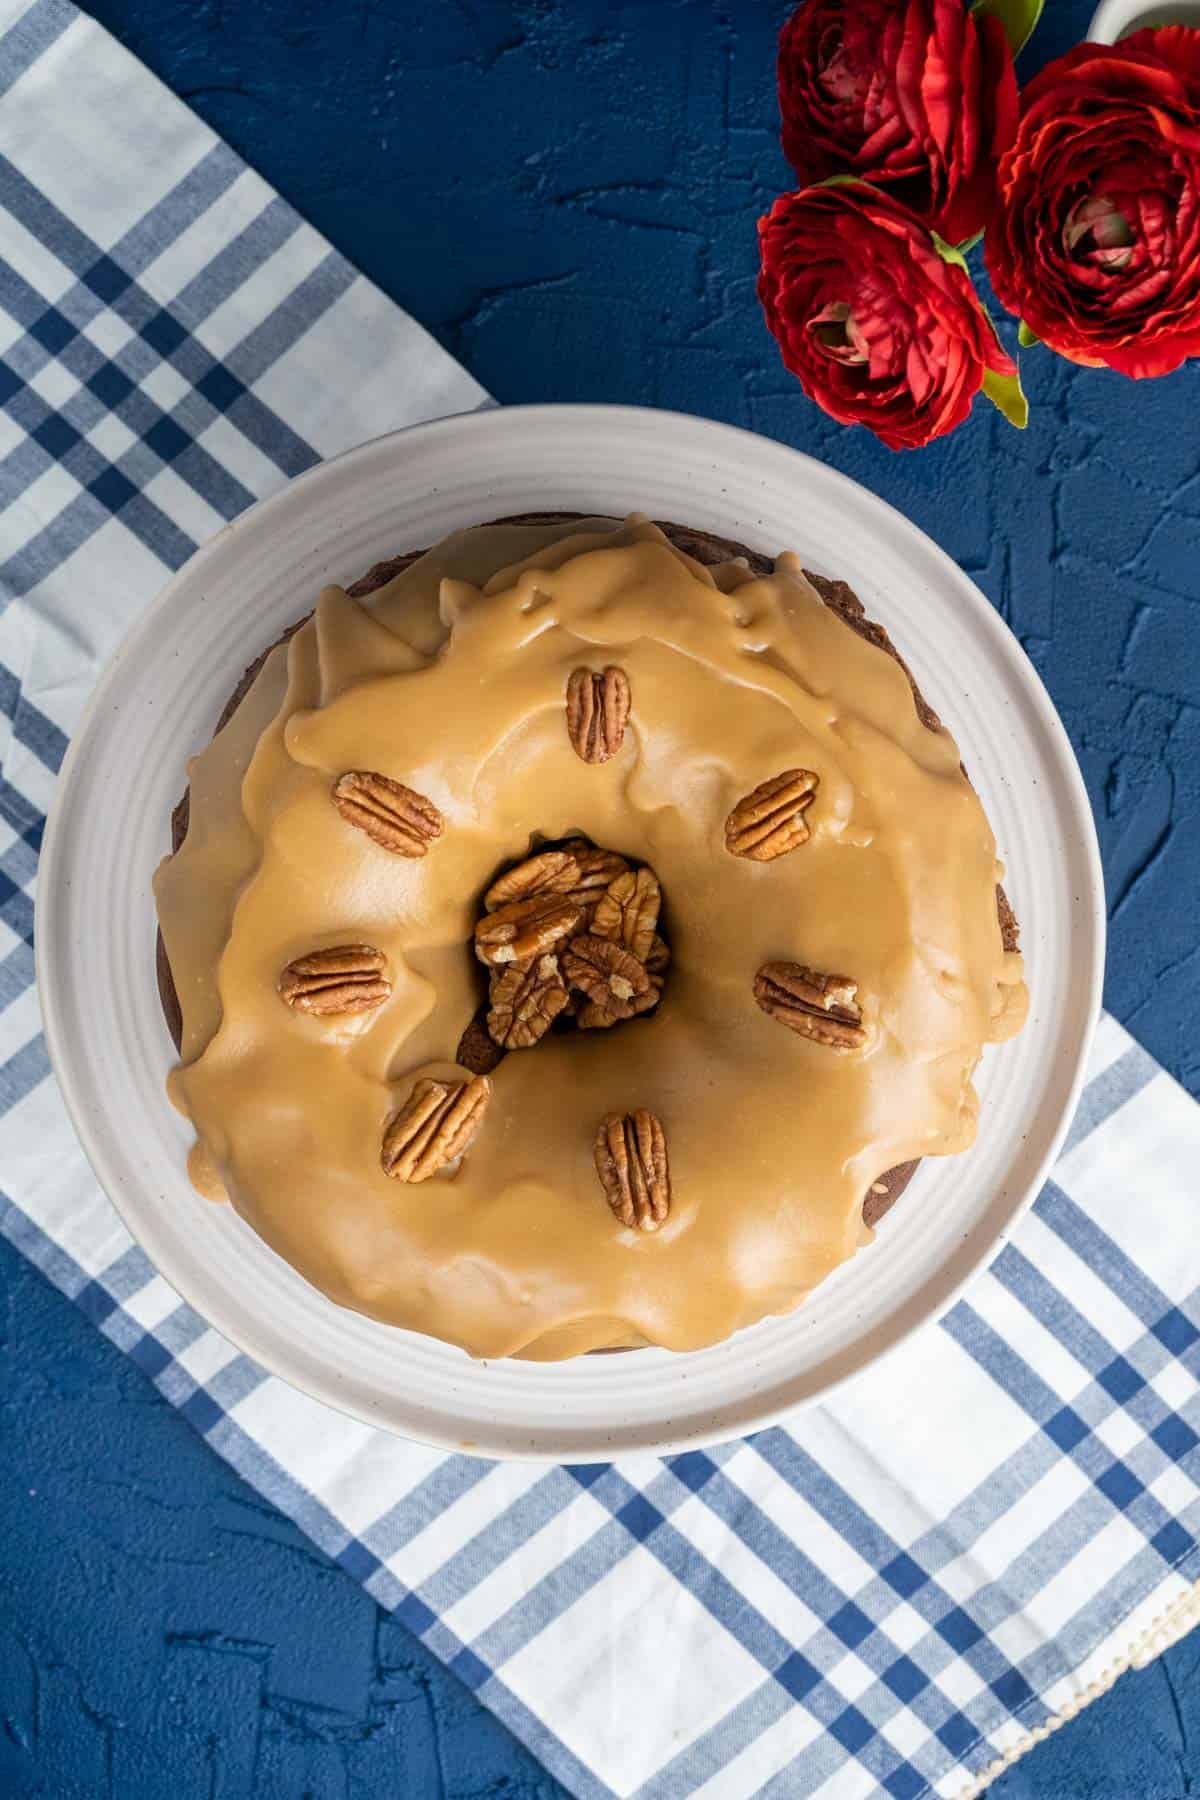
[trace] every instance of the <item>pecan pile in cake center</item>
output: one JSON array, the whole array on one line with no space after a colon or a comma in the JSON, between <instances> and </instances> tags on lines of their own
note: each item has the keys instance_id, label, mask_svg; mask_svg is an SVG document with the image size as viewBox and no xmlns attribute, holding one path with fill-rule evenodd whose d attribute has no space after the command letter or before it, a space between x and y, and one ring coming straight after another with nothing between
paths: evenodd
<instances>
[{"instance_id":1,"label":"pecan pile in cake center","mask_svg":"<svg viewBox=\"0 0 1200 1800\"><path fill-rule=\"evenodd\" d=\"M507 1051L532 1049L551 1031L609 1029L654 1011L661 998L672 954L661 931L662 889L653 869L578 837L538 851L504 871L485 891L472 946L487 975L487 999L459 1045L458 1062L478 1073L488 1073Z\"/></svg>"}]
</instances>

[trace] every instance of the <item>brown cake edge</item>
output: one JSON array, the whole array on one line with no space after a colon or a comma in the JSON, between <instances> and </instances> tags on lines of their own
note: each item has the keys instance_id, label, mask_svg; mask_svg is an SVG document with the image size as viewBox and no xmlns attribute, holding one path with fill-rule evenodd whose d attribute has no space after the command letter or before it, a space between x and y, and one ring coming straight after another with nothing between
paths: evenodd
<instances>
[{"instance_id":1,"label":"brown cake edge","mask_svg":"<svg viewBox=\"0 0 1200 1800\"><path fill-rule=\"evenodd\" d=\"M867 617L861 601L845 582L805 570L806 574L824 603L854 631L893 658L906 674L919 718L929 729L938 729L941 722L920 691L910 669L884 627ZM667 521L655 521L674 546L705 566L743 557L756 575L772 574L775 560L717 535ZM916 1172L917 1160L896 1166L879 1177L863 1200L863 1223L871 1228L889 1211ZM156 969L161 1004L177 1053L182 1045L182 1014L175 983L160 929L156 944ZM223 708L214 730L214 737L229 722L256 679L271 651L288 641L311 614L291 625L247 667ZM387 584L427 552L422 549L378 562L346 590L354 598L364 598ZM1002 887L997 886L997 910L1004 948L1011 951L1019 947L1019 925ZM511 516L488 522L499 525L552 525L570 523L586 515L568 512L545 512ZM187 835L190 813L190 787L171 813L172 855L178 851Z\"/></svg>"}]
</instances>

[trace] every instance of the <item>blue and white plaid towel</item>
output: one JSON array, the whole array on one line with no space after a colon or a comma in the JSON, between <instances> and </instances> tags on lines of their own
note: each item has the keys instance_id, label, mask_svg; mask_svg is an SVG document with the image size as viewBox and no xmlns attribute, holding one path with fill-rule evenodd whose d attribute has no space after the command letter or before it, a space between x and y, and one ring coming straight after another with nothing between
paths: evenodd
<instances>
[{"instance_id":1,"label":"blue and white plaid towel","mask_svg":"<svg viewBox=\"0 0 1200 1800\"><path fill-rule=\"evenodd\" d=\"M181 1303L127 1239L77 1149L48 1069L33 987L33 892L42 827L65 745L99 666L169 572L228 518L315 460L399 424L480 404L481 390L110 39L63 0L0 0L0 1179L0 1229L139 1364L217 1450L413 1628L577 1795L687 1796L970 1796L1014 1756L1200 1617L1200 1234L1196 1230L1200 1111L1110 1019L1101 1026L1079 1117L1051 1184L969 1299L842 1397L781 1429L707 1453L550 1470L445 1455L390 1439L318 1406L257 1369Z\"/></svg>"}]
</instances>

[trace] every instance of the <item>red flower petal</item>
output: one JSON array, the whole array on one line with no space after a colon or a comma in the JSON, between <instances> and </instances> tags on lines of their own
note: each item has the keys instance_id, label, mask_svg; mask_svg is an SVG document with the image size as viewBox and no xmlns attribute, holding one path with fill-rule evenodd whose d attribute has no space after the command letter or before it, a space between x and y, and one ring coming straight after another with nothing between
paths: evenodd
<instances>
[{"instance_id":1,"label":"red flower petal","mask_svg":"<svg viewBox=\"0 0 1200 1800\"><path fill-rule=\"evenodd\" d=\"M1082 44L1044 69L1026 88L1017 137L999 165L997 211L985 242L985 256L998 296L1044 343L1077 363L1109 366L1137 378L1173 370L1200 346L1200 30L1171 27L1137 33L1114 46Z\"/></svg>"},{"instance_id":2,"label":"red flower petal","mask_svg":"<svg viewBox=\"0 0 1200 1800\"><path fill-rule=\"evenodd\" d=\"M916 447L954 428L967 414L987 368L1013 372L964 270L943 260L923 224L888 195L865 186L812 187L779 197L759 226L762 255L759 292L767 322L779 344L783 360L809 396L840 422L865 424L892 448Z\"/></svg>"},{"instance_id":3,"label":"red flower petal","mask_svg":"<svg viewBox=\"0 0 1200 1800\"><path fill-rule=\"evenodd\" d=\"M978 18L959 0L805 0L785 23L779 42L778 87L784 149L803 185L848 171L892 192L950 242L963 240L984 227L993 205L996 162L1012 140L1017 122L1016 84L1008 42L997 19Z\"/></svg>"}]
</instances>

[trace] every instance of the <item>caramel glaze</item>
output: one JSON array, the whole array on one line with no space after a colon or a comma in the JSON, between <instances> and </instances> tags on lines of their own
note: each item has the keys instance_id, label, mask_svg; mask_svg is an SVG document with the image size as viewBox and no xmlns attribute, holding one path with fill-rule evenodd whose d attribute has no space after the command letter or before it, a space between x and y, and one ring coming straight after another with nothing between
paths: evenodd
<instances>
[{"instance_id":1,"label":"caramel glaze","mask_svg":"<svg viewBox=\"0 0 1200 1800\"><path fill-rule=\"evenodd\" d=\"M694 1349L795 1304L869 1236L862 1201L895 1165L968 1147L976 1130L973 1072L984 1045L1017 1031L1027 1006L1019 954L1006 949L996 917L996 843L949 734L921 720L903 666L827 609L790 554L763 576L737 561L706 569L637 516L618 528L609 520L487 527L454 535L361 602L332 587L288 643L273 650L222 731L190 765L190 827L154 882L164 946L180 1005L181 1060L168 1089L198 1134L189 1169L199 1190L231 1204L276 1251L336 1302L486 1356L560 1357L630 1344ZM417 1187L388 1180L379 1163L384 1126L420 1076L463 1077L449 1059L477 1000L468 943L482 892L500 867L545 839L578 833L656 868L667 896L674 963L662 1007L617 1031L558 1036L504 1059L480 1133L458 1164ZM622 1228L605 1202L591 1158L598 1120L642 1106L662 1118L670 1147L671 1216L653 1237ZM756 968L782 958L854 978L868 1033L863 1049L841 1055L779 1027L752 1000ZM280 1003L279 971L305 952L352 941L383 951L393 987L385 1005L350 1017L308 1016ZM349 769L375 769L429 797L446 828L423 859L396 857L348 825L331 802L332 783ZM723 825L733 805L766 777L798 765L821 776L806 845L770 864L729 855ZM582 762L566 736L564 695L571 670L615 664L628 673L633 703L620 753L600 766Z\"/></svg>"}]
</instances>

